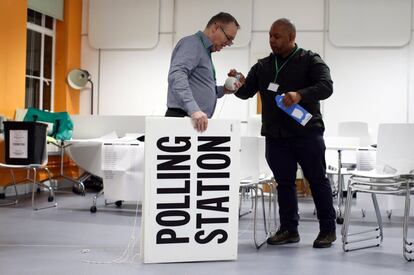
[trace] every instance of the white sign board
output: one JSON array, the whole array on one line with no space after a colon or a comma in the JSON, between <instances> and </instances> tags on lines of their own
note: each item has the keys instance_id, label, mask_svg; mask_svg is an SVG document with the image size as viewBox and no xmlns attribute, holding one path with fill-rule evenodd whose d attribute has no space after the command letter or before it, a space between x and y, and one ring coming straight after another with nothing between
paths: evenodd
<instances>
[{"instance_id":1,"label":"white sign board","mask_svg":"<svg viewBox=\"0 0 414 275\"><path fill-rule=\"evenodd\" d=\"M240 122L235 120L209 120L207 132L200 134L193 129L189 118L174 118L148 117L146 121L145 152L145 181L144 210L141 254L145 263L202 261L233 260L237 258L238 233L238 222L240 138Z\"/></svg>"}]
</instances>

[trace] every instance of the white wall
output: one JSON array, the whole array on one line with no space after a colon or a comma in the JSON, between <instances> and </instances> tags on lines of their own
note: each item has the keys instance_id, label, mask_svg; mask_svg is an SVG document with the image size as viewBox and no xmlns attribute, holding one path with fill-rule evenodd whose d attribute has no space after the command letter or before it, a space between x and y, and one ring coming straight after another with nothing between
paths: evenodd
<instances>
[{"instance_id":1,"label":"white wall","mask_svg":"<svg viewBox=\"0 0 414 275\"><path fill-rule=\"evenodd\" d=\"M167 77L171 54L176 38L186 32L191 34L197 31L184 29L197 24L198 13L200 18L208 18L222 8L236 16L242 26L239 44L212 55L217 71L218 84L224 82L228 69L235 68L246 74L257 59L268 55L270 51L268 43L268 29L274 20L281 17L289 17L297 26L297 42L300 47L318 52L330 67L334 84L334 95L323 103L323 111L328 135L335 135L338 121L353 120L367 121L375 133L379 122L414 122L414 44L412 40L413 26L408 25L412 20L413 9L412 0L251 0L225 0L225 5L219 6L224 1L186 0L159 0L159 22L158 41L155 47L140 49L108 49L107 45L101 47L93 48L89 41L88 30L89 0L84 0L82 36L82 67L91 71L95 85L94 98L96 110L103 115L116 114L163 115L166 109ZM232 96L226 96L218 102L215 117L226 118L237 118L244 120L256 111L256 100L242 101ZM90 91L86 90L81 93L80 114L90 114ZM389 25L380 22L384 10L395 11L395 20L388 18ZM145 28L146 21L139 23L139 9L137 15L126 28ZM119 7L123 1L140 1L146 5L152 1L145 0L114 0L112 5ZM200 20L199 26L204 26L206 19ZM342 11L346 11L345 16L340 16ZM379 22L377 26L371 22ZM122 34L122 26L118 31ZM186 22L192 22L187 27Z\"/></svg>"}]
</instances>

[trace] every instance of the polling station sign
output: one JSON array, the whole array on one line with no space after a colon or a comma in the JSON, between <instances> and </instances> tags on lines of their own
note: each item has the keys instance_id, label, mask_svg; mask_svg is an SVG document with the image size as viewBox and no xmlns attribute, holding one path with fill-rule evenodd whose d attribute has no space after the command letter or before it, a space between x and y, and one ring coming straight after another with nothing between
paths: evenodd
<instances>
[{"instance_id":1,"label":"polling station sign","mask_svg":"<svg viewBox=\"0 0 414 275\"><path fill-rule=\"evenodd\" d=\"M178 118L150 117L146 119L145 154L145 190L144 195L141 252L144 263L232 260L237 259L238 227L238 206L240 142L240 122L235 120L209 120L208 129L203 133L198 133L193 129L189 118Z\"/></svg>"}]
</instances>

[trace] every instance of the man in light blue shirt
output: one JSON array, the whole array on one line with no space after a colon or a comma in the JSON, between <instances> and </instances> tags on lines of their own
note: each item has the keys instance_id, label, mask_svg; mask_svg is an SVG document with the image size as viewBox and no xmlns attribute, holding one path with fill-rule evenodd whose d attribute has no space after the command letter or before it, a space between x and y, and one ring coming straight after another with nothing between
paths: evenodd
<instances>
[{"instance_id":1,"label":"man in light blue shirt","mask_svg":"<svg viewBox=\"0 0 414 275\"><path fill-rule=\"evenodd\" d=\"M216 106L217 98L221 97L226 93L233 93L222 86L216 86L216 82L215 69L211 57L211 53L219 51L226 46L232 45L238 30L240 27L236 19L230 14L221 12L211 18L203 32L200 31L192 35L182 38L175 47L172 54L168 80L168 91L166 116L173 117L180 117L191 116L194 127L197 131L202 132L207 129L208 119L212 117Z\"/></svg>"}]
</instances>

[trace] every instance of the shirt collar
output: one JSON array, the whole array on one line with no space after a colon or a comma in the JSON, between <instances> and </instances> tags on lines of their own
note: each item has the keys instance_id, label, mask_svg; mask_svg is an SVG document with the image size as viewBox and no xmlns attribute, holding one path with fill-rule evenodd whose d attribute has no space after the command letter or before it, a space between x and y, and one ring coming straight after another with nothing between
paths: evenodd
<instances>
[{"instance_id":1,"label":"shirt collar","mask_svg":"<svg viewBox=\"0 0 414 275\"><path fill-rule=\"evenodd\" d=\"M202 39L203 44L206 49L211 49L211 48L213 44L209 39L204 33L205 32L199 31L195 34L198 36Z\"/></svg>"}]
</instances>

